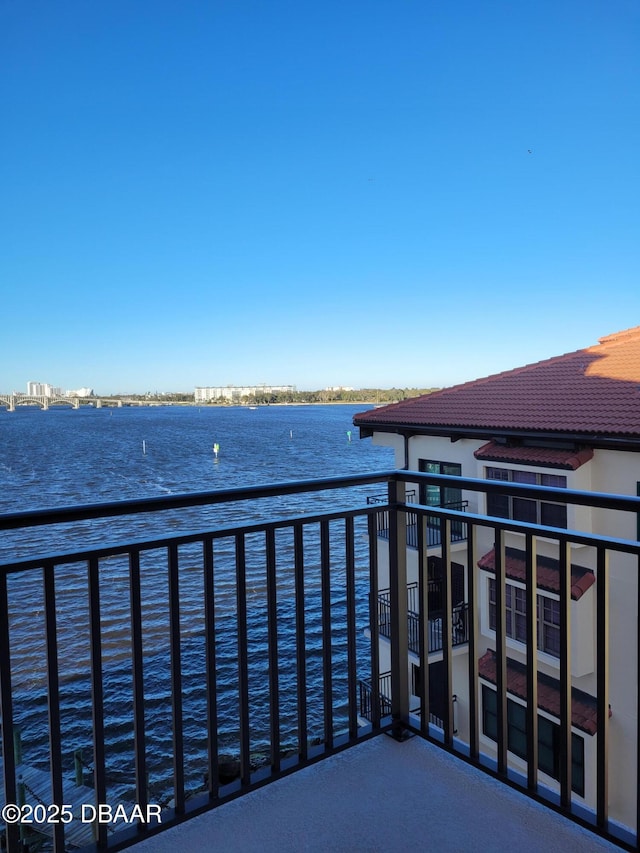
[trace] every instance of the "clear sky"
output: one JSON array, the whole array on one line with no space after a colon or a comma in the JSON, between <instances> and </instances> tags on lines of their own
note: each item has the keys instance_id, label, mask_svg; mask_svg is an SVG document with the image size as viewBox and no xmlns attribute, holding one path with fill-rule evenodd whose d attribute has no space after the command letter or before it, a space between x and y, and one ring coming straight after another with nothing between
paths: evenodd
<instances>
[{"instance_id":1,"label":"clear sky","mask_svg":"<svg viewBox=\"0 0 640 853\"><path fill-rule=\"evenodd\" d=\"M69 388L92 386L98 392L192 389L196 385L295 384L302 390L340 384L357 387L449 385L596 343L597 337L640 324L640 8L635 0L446 0L135 0L0 0L0 391L25 390L29 379Z\"/></svg>"}]
</instances>

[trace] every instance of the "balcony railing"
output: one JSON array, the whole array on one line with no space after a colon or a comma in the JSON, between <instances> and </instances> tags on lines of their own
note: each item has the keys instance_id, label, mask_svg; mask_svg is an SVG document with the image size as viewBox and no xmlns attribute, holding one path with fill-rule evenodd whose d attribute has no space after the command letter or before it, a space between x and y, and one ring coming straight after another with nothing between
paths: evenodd
<instances>
[{"instance_id":1,"label":"balcony railing","mask_svg":"<svg viewBox=\"0 0 640 853\"><path fill-rule=\"evenodd\" d=\"M638 640L610 609L610 583L623 581L625 602L638 583L639 542L482 516L449 507L423 507L405 500L405 483L420 483L591 506L634 515L640 512L640 499L398 471L279 485L11 514L0 517L0 527L19 548L36 528L49 527L61 546L0 564L0 699L4 801L28 806L47 805L61 810L69 801L75 751L82 747L84 756L71 817L49 825L56 852L74 845L80 805L136 803L140 810L130 825L97 823L83 843L96 850L117 850L295 769L384 731L414 732L631 850L637 843L636 809L618 818L620 786L609 796L609 777L622 772L609 727L636 714L611 687L610 648L626 647L625 696L638 697ZM553 747L557 784L540 771L538 706L550 677L538 670L535 605L526 611L526 664L518 670L524 696L523 733L514 756L505 610L506 537L518 534L525 554L527 600L534 603L537 589L536 546L539 537L558 544L561 636L557 678L559 701ZM595 580L590 612L595 614L592 734L593 754L584 767L584 796L572 792L571 573L571 544L594 556ZM429 678L421 678L416 699L426 712L416 716L410 704L409 653L415 647L423 674L427 672L430 637L426 546L433 517L439 520L443 585L440 639L444 708L437 726L430 724ZM480 642L479 536L489 534L495 551L496 625L491 673L479 670ZM463 618L468 654L453 658L455 635L451 548L457 523L465 526L468 596ZM388 616L380 626L377 541L379 504L366 503L365 489L387 484L389 575ZM410 618L407 576L407 529L415 520L421 600ZM46 827L39 823L9 823L4 828L6 847L14 853ZM640 765L637 733L624 742L625 761ZM27 768L46 774L47 785L37 791L25 783ZM299 514L299 495L313 495L318 510ZM490 721L480 699L488 684L495 695ZM162 809L162 822L141 819L153 805ZM624 781L625 793L638 790L634 771ZM458 694L458 737L454 737L454 694ZM390 667L381 665L381 645L390 649ZM22 733L22 753L16 748L18 728ZM390 643L378 643L384 629ZM86 542L71 538L79 529ZM389 670L389 685L379 677Z\"/></svg>"},{"instance_id":2,"label":"balcony railing","mask_svg":"<svg viewBox=\"0 0 640 853\"><path fill-rule=\"evenodd\" d=\"M419 654L420 646L421 620L419 602L419 583L412 583L407 586L408 610L408 643L410 651ZM454 647L468 642L468 605L462 601L451 609L451 642ZM443 615L442 608L428 608L428 652L433 653L443 651ZM380 636L391 638L391 591L386 589L379 592L378 601L378 628ZM428 584L428 597L440 601L442 596L442 581L430 580Z\"/></svg>"},{"instance_id":3,"label":"balcony railing","mask_svg":"<svg viewBox=\"0 0 640 853\"><path fill-rule=\"evenodd\" d=\"M427 530L426 541L427 547L437 547L441 545L441 530L439 518L431 516L427 518ZM415 513L407 512L406 535L407 547L418 548L418 517ZM380 509L377 514L377 530L379 538L389 539L389 509ZM453 519L451 525L451 542L461 542L467 539L467 524L459 519ZM468 508L468 500L442 503L442 507L462 512L466 512ZM370 495L367 499L370 504L384 504L387 499L382 495ZM407 490L406 495L407 503L416 503L416 490Z\"/></svg>"},{"instance_id":4,"label":"balcony railing","mask_svg":"<svg viewBox=\"0 0 640 853\"><path fill-rule=\"evenodd\" d=\"M359 713L362 718L371 722L377 717L378 721L382 718L390 716L392 712L391 695L391 672L385 672L380 675L377 682L378 686L377 696L378 698L377 709L374 713L375 703L374 691L371 679L363 679L359 681Z\"/></svg>"},{"instance_id":5,"label":"balcony railing","mask_svg":"<svg viewBox=\"0 0 640 853\"><path fill-rule=\"evenodd\" d=\"M378 719L391 715L392 711L391 698L391 671L380 674L378 681ZM372 722L374 718L374 692L371 681L362 679L359 683L360 713L362 718ZM430 712L428 721L439 728L443 728L443 719ZM419 716L422 709L418 706L411 712ZM457 698L454 694L453 700L454 704Z\"/></svg>"}]
</instances>

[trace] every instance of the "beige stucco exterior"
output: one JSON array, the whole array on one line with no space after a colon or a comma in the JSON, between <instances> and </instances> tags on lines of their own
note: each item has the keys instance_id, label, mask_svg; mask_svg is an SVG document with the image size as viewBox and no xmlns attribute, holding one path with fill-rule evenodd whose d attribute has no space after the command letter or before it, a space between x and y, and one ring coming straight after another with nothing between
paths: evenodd
<instances>
[{"instance_id":1,"label":"beige stucco exterior","mask_svg":"<svg viewBox=\"0 0 640 853\"><path fill-rule=\"evenodd\" d=\"M611 818L631 827L635 827L637 781L636 776L637 691L638 565L633 557L610 552L609 613L610 617L609 689L611 712L609 727L610 739L609 806ZM499 462L484 463L473 455L487 441L416 435L406 438L394 433L375 432L373 443L394 448L396 467L418 471L420 459L461 464L461 476L485 479L487 466L566 475L568 489L635 496L640 478L640 453L602 449L595 449L593 458L574 471ZM596 696L596 585L571 604L571 669L573 686L591 695ZM568 506L567 529L632 540L637 536L636 518L634 514ZM467 653L465 647L453 650L453 691L456 695L455 711L459 738L468 738L468 698ZM479 655L495 647L495 635L489 626L488 581L492 575L474 566L478 593L480 642ZM573 794L575 801L595 810L595 769L597 736L573 729L584 741L585 798ZM571 547L571 562L596 570L596 550L579 544ZM560 662L550 655L539 652L538 671L558 679ZM463 491L462 498L468 501L468 512L486 513L486 500L481 492ZM493 548L493 532L487 528L478 528L478 556ZM524 644L507 638L507 650L509 658L524 663L527 657ZM538 538L537 553L558 559L558 545L554 540ZM381 586L388 583L387 551L384 542L380 548ZM408 551L408 582L417 580L417 551ZM452 548L452 560L466 565L466 546L462 543ZM505 545L523 549L523 535L508 533ZM483 735L480 742L488 755L495 754L495 743ZM510 767L525 772L526 763L510 753ZM541 773L540 782L557 789L557 782ZM381 657L388 653L388 643L381 641ZM525 586L509 579L514 586Z\"/></svg>"}]
</instances>

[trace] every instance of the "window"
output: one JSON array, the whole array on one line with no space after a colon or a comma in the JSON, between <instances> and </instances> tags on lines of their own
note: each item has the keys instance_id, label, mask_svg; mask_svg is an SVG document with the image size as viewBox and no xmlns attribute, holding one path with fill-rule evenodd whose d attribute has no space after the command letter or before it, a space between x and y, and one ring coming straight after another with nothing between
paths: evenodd
<instances>
[{"instance_id":1,"label":"window","mask_svg":"<svg viewBox=\"0 0 640 853\"><path fill-rule=\"evenodd\" d=\"M419 503L430 506L446 506L456 504L461 504L462 494L460 488L444 487L420 484ZM425 473L457 476L461 476L461 465L457 463L451 463L418 459L418 470Z\"/></svg>"},{"instance_id":2,"label":"window","mask_svg":"<svg viewBox=\"0 0 640 853\"><path fill-rule=\"evenodd\" d=\"M560 602L538 594L537 602L538 648L542 651L555 657L560 657Z\"/></svg>"},{"instance_id":3,"label":"window","mask_svg":"<svg viewBox=\"0 0 640 853\"><path fill-rule=\"evenodd\" d=\"M555 779L559 780L560 740L560 726L538 714L538 769ZM526 760L527 733L526 728L526 707L507 698L507 744L509 751ZM572 767L572 790L580 796L584 796L584 739L573 732L571 737ZM492 740L497 741L497 694L495 690L483 685L482 689L483 715L483 733Z\"/></svg>"},{"instance_id":4,"label":"window","mask_svg":"<svg viewBox=\"0 0 640 853\"><path fill-rule=\"evenodd\" d=\"M487 511L488 515L561 528L567 528L567 512L566 505L562 504L498 494L487 494ZM562 475L546 474L491 467L486 467L486 479L493 480L558 488L567 488L567 477Z\"/></svg>"},{"instance_id":5,"label":"window","mask_svg":"<svg viewBox=\"0 0 640 853\"><path fill-rule=\"evenodd\" d=\"M537 595L537 609L538 649L555 657L560 657L560 602L542 595ZM507 636L519 642L526 643L526 592L523 588L507 583L505 587L505 628ZM492 630L496 630L496 579L489 578L489 625Z\"/></svg>"},{"instance_id":6,"label":"window","mask_svg":"<svg viewBox=\"0 0 640 853\"><path fill-rule=\"evenodd\" d=\"M420 483L419 492L419 502L424 505L431 506L442 506L457 510L463 510L462 493L461 488ZM461 476L461 464L419 459L418 464L419 471L432 474L441 474L451 476ZM440 545L440 519L433 517L429 517L426 524L429 529L429 545ZM461 521L453 520L451 524L452 541L459 541L466 538L466 525Z\"/></svg>"}]
</instances>

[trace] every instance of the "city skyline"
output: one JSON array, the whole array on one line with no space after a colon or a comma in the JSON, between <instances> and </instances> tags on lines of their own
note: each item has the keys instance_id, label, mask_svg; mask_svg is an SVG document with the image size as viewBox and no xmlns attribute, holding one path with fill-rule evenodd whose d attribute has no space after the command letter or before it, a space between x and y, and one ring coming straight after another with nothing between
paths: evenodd
<instances>
[{"instance_id":1,"label":"city skyline","mask_svg":"<svg viewBox=\"0 0 640 853\"><path fill-rule=\"evenodd\" d=\"M3 189L0 218L5 247L0 262L5 322L0 340L0 387L23 387L23 376L51 372L65 388L90 382L106 394L122 388L194 388L221 375L232 384L292 383L299 387L438 387L452 385L593 344L600 337L637 324L640 268L637 151L640 146L639 12L636 4L545 0L538 4L452 2L443 6L359 2L295 8L278 0L264 6L245 0L232 4L99 2L30 7L11 0L0 7L1 103L5 124L0 146Z\"/></svg>"},{"instance_id":2,"label":"city skyline","mask_svg":"<svg viewBox=\"0 0 640 853\"><path fill-rule=\"evenodd\" d=\"M193 386L193 392L188 388L166 388L150 390L131 389L108 392L117 396L125 394L130 394L138 396L151 395L182 394L194 393L195 399L208 400L226 396L223 392L232 390L239 391L250 389L254 391L260 389L272 393L284 392L288 393L322 391L349 391L360 390L348 385L323 385L316 388L309 388L299 389L293 384L278 384L260 383L236 385L229 383L224 383L216 385ZM56 395L69 396L109 396L91 386L87 386L76 389L67 389L51 383L29 380L26 383L26 392L15 388L8 390L0 389L0 393L21 396L52 396ZM393 385L388 388L403 388L408 386Z\"/></svg>"}]
</instances>

